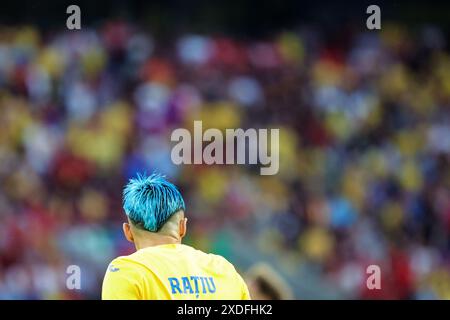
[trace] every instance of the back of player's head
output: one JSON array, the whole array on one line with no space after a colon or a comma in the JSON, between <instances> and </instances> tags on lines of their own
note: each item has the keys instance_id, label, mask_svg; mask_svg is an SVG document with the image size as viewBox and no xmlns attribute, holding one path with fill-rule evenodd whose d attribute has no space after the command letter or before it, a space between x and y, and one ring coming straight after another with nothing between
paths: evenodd
<instances>
[{"instance_id":1,"label":"back of player's head","mask_svg":"<svg viewBox=\"0 0 450 320\"><path fill-rule=\"evenodd\" d=\"M185 204L182 196L175 185L169 182L162 176L158 174L151 174L149 177L144 174L137 174L137 177L130 179L123 192L123 207L126 214L133 224L151 232L157 232L173 214L181 210L185 211Z\"/></svg>"},{"instance_id":2,"label":"back of player's head","mask_svg":"<svg viewBox=\"0 0 450 320\"><path fill-rule=\"evenodd\" d=\"M281 300L288 300L293 299L293 293L291 288L289 285L273 267L265 263L257 263L247 272L247 280L250 284L249 288L252 298L258 299Z\"/></svg>"}]
</instances>

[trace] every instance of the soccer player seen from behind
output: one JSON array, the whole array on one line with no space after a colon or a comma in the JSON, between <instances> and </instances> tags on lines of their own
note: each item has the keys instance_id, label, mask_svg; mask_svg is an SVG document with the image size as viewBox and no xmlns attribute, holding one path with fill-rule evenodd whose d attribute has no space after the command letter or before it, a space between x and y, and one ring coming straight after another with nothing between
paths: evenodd
<instances>
[{"instance_id":1,"label":"soccer player seen from behind","mask_svg":"<svg viewBox=\"0 0 450 320\"><path fill-rule=\"evenodd\" d=\"M138 175L125 186L123 194L123 207L129 222L123 224L123 231L127 240L134 243L137 251L131 255L118 257L111 262L104 277L102 291L102 299L213 299L217 300L234 299L251 299L247 286L232 264L222 257L214 254L208 254L181 243L187 229L187 220L185 216L185 203L176 186L166 180L161 175L153 174L149 176Z\"/></svg>"}]
</instances>

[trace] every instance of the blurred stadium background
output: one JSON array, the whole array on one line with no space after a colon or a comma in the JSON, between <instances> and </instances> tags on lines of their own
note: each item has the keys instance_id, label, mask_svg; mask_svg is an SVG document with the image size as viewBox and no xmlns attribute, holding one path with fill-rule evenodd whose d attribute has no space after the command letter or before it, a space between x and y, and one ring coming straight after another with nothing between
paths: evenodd
<instances>
[{"instance_id":1,"label":"blurred stadium background","mask_svg":"<svg viewBox=\"0 0 450 320\"><path fill-rule=\"evenodd\" d=\"M450 299L450 66L449 43L450 8L446 3L381 1L382 31L369 31L365 28L367 1L356 4L283 1L232 1L215 4L206 1L112 2L81 2L82 31L70 31L65 28L67 2L48 4L32 1L17 1L2 5L0 25L0 299L99 299L105 267L114 256L131 253L133 248L122 236L121 188L128 178L138 171L160 171L180 186L186 201L190 227L186 243L228 257L243 274L256 263L265 262L285 279L297 299L379 298L384 299ZM170 134L175 128L191 126L194 119L214 128L280 127L280 174L261 177L256 166L174 166L170 159ZM367 290L365 269L371 263L382 267L382 290ZM82 290L68 290L65 285L67 265L80 265L82 273Z\"/></svg>"}]
</instances>

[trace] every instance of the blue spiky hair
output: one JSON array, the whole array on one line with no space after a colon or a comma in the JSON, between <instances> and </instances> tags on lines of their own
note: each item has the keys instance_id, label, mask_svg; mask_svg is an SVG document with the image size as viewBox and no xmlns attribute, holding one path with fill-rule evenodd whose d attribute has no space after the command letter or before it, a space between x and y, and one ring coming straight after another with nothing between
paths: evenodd
<instances>
[{"instance_id":1,"label":"blue spiky hair","mask_svg":"<svg viewBox=\"0 0 450 320\"><path fill-rule=\"evenodd\" d=\"M185 210L185 204L182 196L176 186L166 180L164 176L154 173L149 176L145 174L137 174L137 177L130 179L123 192L123 207L126 214L133 223L144 228L146 230L153 232L157 232L162 226L172 215L180 210Z\"/></svg>"}]
</instances>

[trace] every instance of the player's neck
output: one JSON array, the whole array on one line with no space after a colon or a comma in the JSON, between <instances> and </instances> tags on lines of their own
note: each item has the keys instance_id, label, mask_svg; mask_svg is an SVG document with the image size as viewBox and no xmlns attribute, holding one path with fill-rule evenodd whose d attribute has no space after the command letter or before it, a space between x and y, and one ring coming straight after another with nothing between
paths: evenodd
<instances>
[{"instance_id":1,"label":"player's neck","mask_svg":"<svg viewBox=\"0 0 450 320\"><path fill-rule=\"evenodd\" d=\"M153 235L148 237L144 237L140 239L135 239L135 245L137 250L139 250L145 248L150 247L167 244L179 244L181 243L181 239L173 236L167 235Z\"/></svg>"}]
</instances>

